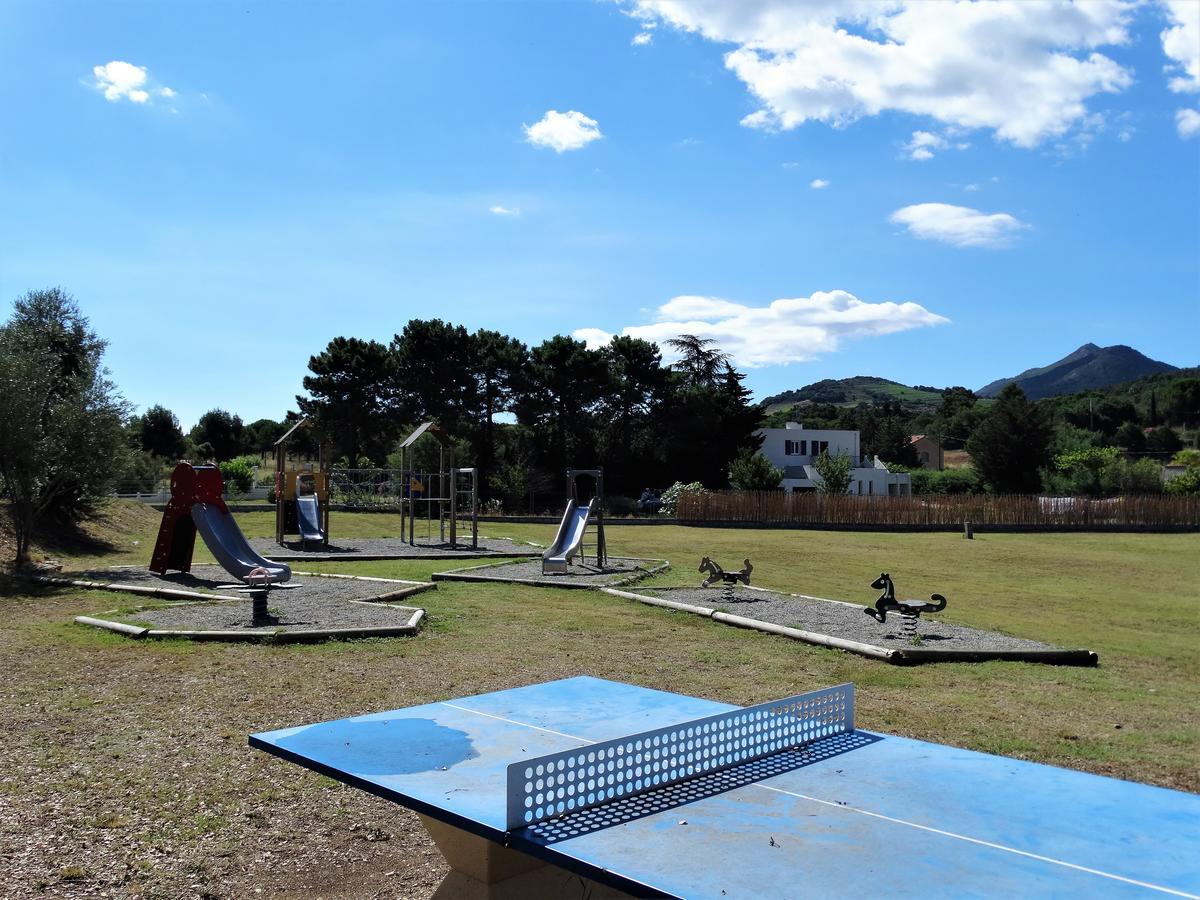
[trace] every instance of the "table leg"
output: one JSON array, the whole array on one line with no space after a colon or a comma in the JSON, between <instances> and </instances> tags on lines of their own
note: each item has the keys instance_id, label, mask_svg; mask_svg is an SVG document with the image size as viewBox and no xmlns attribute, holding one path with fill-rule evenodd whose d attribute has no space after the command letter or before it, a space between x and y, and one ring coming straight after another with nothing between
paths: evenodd
<instances>
[{"instance_id":1,"label":"table leg","mask_svg":"<svg viewBox=\"0 0 1200 900\"><path fill-rule=\"evenodd\" d=\"M589 898L593 900L626 900L630 895L590 880L437 820L421 815L420 820L452 870L433 895L436 900L525 900L532 897L561 898Z\"/></svg>"}]
</instances>

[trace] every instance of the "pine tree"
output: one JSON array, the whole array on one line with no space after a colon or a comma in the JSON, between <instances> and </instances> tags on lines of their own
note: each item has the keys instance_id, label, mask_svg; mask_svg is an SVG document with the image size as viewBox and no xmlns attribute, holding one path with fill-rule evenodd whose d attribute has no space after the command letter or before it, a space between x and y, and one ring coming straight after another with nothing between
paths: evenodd
<instances>
[{"instance_id":1,"label":"pine tree","mask_svg":"<svg viewBox=\"0 0 1200 900\"><path fill-rule=\"evenodd\" d=\"M1051 429L1041 410L1029 401L1023 390L1014 383L1010 383L1002 391L967 443L967 449L982 480L996 493L1037 493L1041 490L1042 479L1040 470L1047 464Z\"/></svg>"}]
</instances>

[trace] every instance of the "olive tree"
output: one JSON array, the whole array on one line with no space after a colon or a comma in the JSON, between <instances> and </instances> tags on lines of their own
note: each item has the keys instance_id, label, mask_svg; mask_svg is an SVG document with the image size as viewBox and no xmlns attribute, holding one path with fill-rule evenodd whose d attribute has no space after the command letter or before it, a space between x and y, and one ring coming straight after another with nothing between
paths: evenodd
<instances>
[{"instance_id":1,"label":"olive tree","mask_svg":"<svg viewBox=\"0 0 1200 900\"><path fill-rule=\"evenodd\" d=\"M101 499L109 495L125 464L124 418L129 410L100 363L106 343L96 336L70 296L58 288L30 292L15 302L13 315L0 329L0 488L9 502L16 543L16 564L28 563L30 540L36 526L42 519L69 525L92 513Z\"/></svg>"}]
</instances>

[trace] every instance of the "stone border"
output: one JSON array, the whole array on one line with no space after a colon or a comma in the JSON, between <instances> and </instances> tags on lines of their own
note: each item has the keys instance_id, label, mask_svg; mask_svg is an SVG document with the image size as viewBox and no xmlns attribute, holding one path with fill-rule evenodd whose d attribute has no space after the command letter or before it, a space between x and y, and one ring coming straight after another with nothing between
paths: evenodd
<instances>
[{"instance_id":1,"label":"stone border","mask_svg":"<svg viewBox=\"0 0 1200 900\"><path fill-rule=\"evenodd\" d=\"M120 582L103 582L47 576L27 576L33 581L55 585L76 587L88 590L101 590L174 599L217 601L233 601L245 598L224 594L207 593L169 588L164 588Z\"/></svg>"},{"instance_id":2,"label":"stone border","mask_svg":"<svg viewBox=\"0 0 1200 900\"><path fill-rule=\"evenodd\" d=\"M419 608L411 608L412 612L407 622L401 625L381 627L249 630L151 629L96 617L78 616L73 619L76 624L97 627L139 639L184 639L188 640L285 644L312 642L334 639L411 636L419 633L426 610Z\"/></svg>"},{"instance_id":3,"label":"stone border","mask_svg":"<svg viewBox=\"0 0 1200 900\"><path fill-rule=\"evenodd\" d=\"M1092 650L951 650L945 651L920 648L887 648L767 622L703 607L603 586L598 589L605 593L645 604L698 615L726 624L790 638L814 645L844 650L898 665L908 665L935 662L977 662L999 660L1037 662L1054 665L1098 666L1098 655ZM850 605L845 602L799 594L798 598Z\"/></svg>"},{"instance_id":4,"label":"stone border","mask_svg":"<svg viewBox=\"0 0 1200 900\"><path fill-rule=\"evenodd\" d=\"M243 596L165 588L119 582L103 582L47 576L28 576L30 580L55 585L76 587L87 590L101 590L179 600L218 601L234 601L245 600ZM388 602L437 588L435 583L367 576L295 571L294 575L303 577L334 578L400 584L406 587L370 597L358 598L351 602Z\"/></svg>"},{"instance_id":5,"label":"stone border","mask_svg":"<svg viewBox=\"0 0 1200 900\"><path fill-rule=\"evenodd\" d=\"M333 639L409 636L418 634L427 612L422 608L403 606L396 609L411 609L408 622L394 626L334 628L231 630L153 629L104 618L89 616L76 616L73 620L76 624L92 626L137 638L171 638L206 641L292 643L311 642ZM30 576L30 580L56 585L77 587L88 590L100 590L189 601L187 605L204 602L242 602L245 597L155 587L117 582L110 583L46 576ZM357 575L305 572L294 572L298 576L345 579L406 585L400 589L368 597L342 601L367 604L388 603L438 587L435 583Z\"/></svg>"},{"instance_id":6,"label":"stone border","mask_svg":"<svg viewBox=\"0 0 1200 900\"><path fill-rule=\"evenodd\" d=\"M407 587L381 594L352 600L345 602L357 602L374 603L387 602L427 591L436 589L437 585L432 582L424 582L401 579L394 579L371 576L361 576L337 573L325 573L294 571L293 575L304 577L345 579L375 582L405 584Z\"/></svg>"},{"instance_id":7,"label":"stone border","mask_svg":"<svg viewBox=\"0 0 1200 900\"><path fill-rule=\"evenodd\" d=\"M432 573L431 578L434 582L445 581L516 584L544 588L591 590L612 588L629 585L667 570L670 566L669 561L660 559L648 559L628 557L609 557L613 559L652 563L657 564L650 568L636 570L626 577L602 584L592 584L576 582L550 582L545 580L532 578L506 578L497 576L466 574L480 569L501 568L507 563L497 563L483 564L444 572Z\"/></svg>"},{"instance_id":8,"label":"stone border","mask_svg":"<svg viewBox=\"0 0 1200 900\"><path fill-rule=\"evenodd\" d=\"M269 557L272 561L293 563L298 562L357 562L380 561L404 561L408 560L421 561L483 558L509 560L525 560L541 555L544 548L531 543L529 553L499 552L467 548L450 552L435 552L411 554L349 553L319 551L309 552L286 550L280 553L272 552Z\"/></svg>"}]
</instances>

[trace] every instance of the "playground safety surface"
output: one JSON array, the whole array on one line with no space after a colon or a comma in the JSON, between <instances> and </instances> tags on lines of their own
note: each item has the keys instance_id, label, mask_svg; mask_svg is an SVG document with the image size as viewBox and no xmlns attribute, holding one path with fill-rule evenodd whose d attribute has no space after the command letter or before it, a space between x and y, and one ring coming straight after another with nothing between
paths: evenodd
<instances>
[{"instance_id":1,"label":"playground safety surface","mask_svg":"<svg viewBox=\"0 0 1200 900\"><path fill-rule=\"evenodd\" d=\"M435 586L427 583L363 577L295 574L285 587L272 588L268 596L268 618L254 622L250 595L236 592L237 584L218 566L195 566L191 572L159 576L140 568L115 568L63 573L59 578L42 580L85 588L123 592L145 597L151 606L76 618L76 622L119 631L134 637L176 637L224 640L317 640L325 638L401 635L417 632L424 610L395 602Z\"/></svg>"},{"instance_id":2,"label":"playground safety surface","mask_svg":"<svg viewBox=\"0 0 1200 900\"><path fill-rule=\"evenodd\" d=\"M272 560L285 562L306 561L360 561L414 559L471 558L523 558L542 555L542 548L502 538L479 537L475 550L470 545L470 535L460 536L457 546L435 539L423 539L418 537L413 545L396 538L381 538L332 540L327 548L313 543L306 549L300 540L288 540L282 546L268 538L249 539L249 543L255 551Z\"/></svg>"},{"instance_id":3,"label":"playground safety surface","mask_svg":"<svg viewBox=\"0 0 1200 900\"><path fill-rule=\"evenodd\" d=\"M810 638L829 638L847 645L840 648L860 653L863 647L875 652L863 653L897 663L999 659L1008 659L1078 665L1095 665L1097 656L1089 650L1071 650L1020 637L959 625L931 615L918 619L915 636L906 633L902 616L889 614L884 624L864 613L865 605L802 595L789 594L738 586L729 595L720 587L642 588L621 594L632 599L646 598L670 601L683 611L692 612L734 625L781 633L771 626L781 626L795 633L784 635L814 643L824 643Z\"/></svg>"},{"instance_id":4,"label":"playground safety surface","mask_svg":"<svg viewBox=\"0 0 1200 900\"><path fill-rule=\"evenodd\" d=\"M459 581L517 583L543 587L590 588L624 585L669 568L666 560L616 557L609 557L605 566L598 566L593 562L574 561L566 574L542 575L542 559L475 566L432 574L433 581Z\"/></svg>"}]
</instances>

